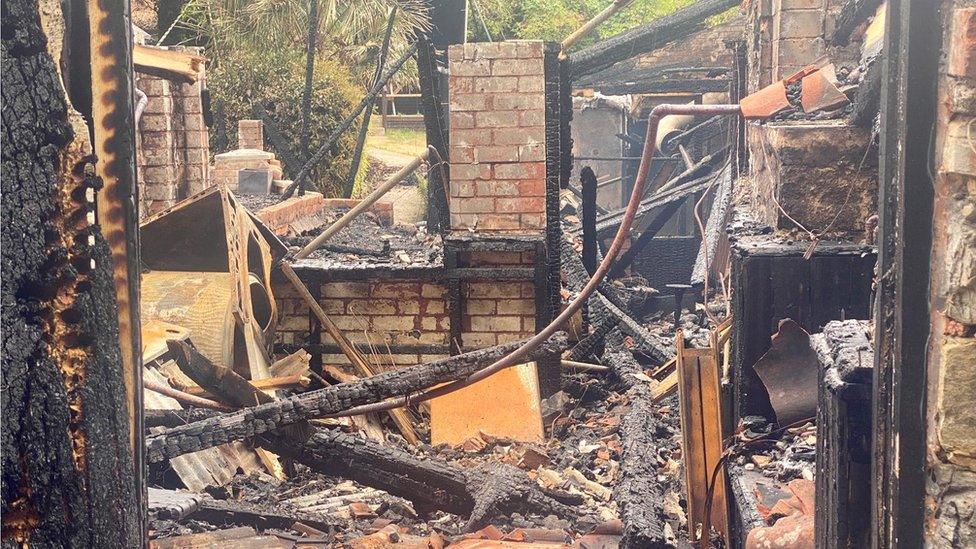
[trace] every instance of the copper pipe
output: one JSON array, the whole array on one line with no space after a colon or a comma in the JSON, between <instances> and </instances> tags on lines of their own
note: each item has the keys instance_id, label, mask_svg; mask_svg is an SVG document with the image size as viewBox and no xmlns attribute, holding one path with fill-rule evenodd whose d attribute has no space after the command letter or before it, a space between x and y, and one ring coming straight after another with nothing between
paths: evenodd
<instances>
[{"instance_id":1,"label":"copper pipe","mask_svg":"<svg viewBox=\"0 0 976 549\"><path fill-rule=\"evenodd\" d=\"M648 119L647 131L638 172L629 202L617 232L604 258L578 296L551 322L519 348L487 367L474 373L463 379L425 391L412 397L408 396L356 407L327 417L342 417L387 410L441 396L473 384L503 369L525 362L529 354L546 341L575 315L605 277L627 239L645 188L654 152L658 125L664 117L672 115L714 115L737 116L742 114L739 104L709 105L685 104L663 104L653 108Z\"/></svg>"},{"instance_id":2,"label":"copper pipe","mask_svg":"<svg viewBox=\"0 0 976 549\"><path fill-rule=\"evenodd\" d=\"M202 408L212 409L226 412L235 410L234 409L222 403L195 395L189 394L169 386L158 383L150 379L143 379L143 388L169 397L186 404Z\"/></svg>"}]
</instances>

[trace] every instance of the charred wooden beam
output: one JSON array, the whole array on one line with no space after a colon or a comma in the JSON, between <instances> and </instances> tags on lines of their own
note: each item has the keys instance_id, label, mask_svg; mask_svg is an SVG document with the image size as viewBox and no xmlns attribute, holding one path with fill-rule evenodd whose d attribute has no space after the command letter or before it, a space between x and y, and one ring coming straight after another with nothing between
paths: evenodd
<instances>
[{"instance_id":1,"label":"charred wooden beam","mask_svg":"<svg viewBox=\"0 0 976 549\"><path fill-rule=\"evenodd\" d=\"M545 515L553 514L568 519L579 517L578 510L567 504L573 499L564 499L564 503L544 493L521 471L503 464L477 468L460 467L435 458L421 458L398 449L334 430L320 429L303 441L279 436L263 435L258 441L270 450L301 463L318 472L353 480L413 501L420 512L438 509L469 517L464 530L469 531L482 527L495 518L517 512Z\"/></svg>"},{"instance_id":2,"label":"charred wooden beam","mask_svg":"<svg viewBox=\"0 0 976 549\"><path fill-rule=\"evenodd\" d=\"M848 0L842 7L834 25L834 31L830 39L831 45L845 46L849 43L851 35L854 31L870 17L876 13L878 7L882 4L884 0Z\"/></svg>"},{"instance_id":3,"label":"charred wooden beam","mask_svg":"<svg viewBox=\"0 0 976 549\"><path fill-rule=\"evenodd\" d=\"M446 80L438 69L438 55L430 37L424 37L418 43L417 67L419 83L421 91L421 107L424 118L426 140L428 147L433 147L445 162L449 162L449 126L447 119L446 97L447 93ZM428 231L432 233L447 233L450 226L447 191L449 183L450 166L446 165L444 169L431 170L428 181L428 200L427 223ZM435 37L444 31L435 27L431 32ZM434 11L445 12L444 7Z\"/></svg>"},{"instance_id":4,"label":"charred wooden beam","mask_svg":"<svg viewBox=\"0 0 976 549\"><path fill-rule=\"evenodd\" d=\"M855 96L850 117L851 123L857 126L868 128L872 126L879 112L881 97L883 58L884 52L871 65L866 71Z\"/></svg>"},{"instance_id":5,"label":"charred wooden beam","mask_svg":"<svg viewBox=\"0 0 976 549\"><path fill-rule=\"evenodd\" d=\"M3 350L1 359L3 424L0 452L2 467L2 534L4 546L73 547L134 547L143 546L140 454L131 444L141 436L141 379L134 379L132 368L141 373L138 314L138 250L132 230L136 216L134 168L126 147L132 145L131 51L126 40L128 3L95 1L81 5L99 25L89 28L86 15L72 33L82 54L73 70L88 75L100 68L97 100L106 102L95 111L98 133L98 174L109 174L102 211L112 215L102 231L86 222L95 205L87 197L103 183L89 174L93 167L86 131L75 134L58 65L46 48L58 46L59 34L44 32L37 1L11 0L2 3L2 92L3 176L0 186L4 227L0 248ZM105 48L95 68L87 55L89 29L92 43ZM55 32L62 15L56 2L48 18ZM84 128L85 122L78 117L75 127ZM113 278L113 251L118 259ZM120 331L120 322L135 319Z\"/></svg>"},{"instance_id":6,"label":"charred wooden beam","mask_svg":"<svg viewBox=\"0 0 976 549\"><path fill-rule=\"evenodd\" d=\"M595 294L591 297L588 304L592 322L602 324L608 317L617 319L619 323L619 330L630 336L635 342L639 351L662 364L671 358L674 354L669 345L651 334L627 312L627 306L623 303L609 284L602 283ZM568 237L564 237L561 251L563 272L566 278L568 288L572 291L577 291L585 285L589 278Z\"/></svg>"},{"instance_id":7,"label":"charred wooden beam","mask_svg":"<svg viewBox=\"0 0 976 549\"><path fill-rule=\"evenodd\" d=\"M303 349L313 355L317 353L324 354L341 354L342 350L338 345L318 342L305 344L289 344L279 343L274 346L277 353L289 354ZM391 344L388 351L394 354L416 354L439 355L450 354L450 346L443 344ZM356 343L351 343L360 351L367 354L377 350L366 343ZM386 345L382 349L387 350Z\"/></svg>"},{"instance_id":8,"label":"charred wooden beam","mask_svg":"<svg viewBox=\"0 0 976 549\"><path fill-rule=\"evenodd\" d=\"M932 128L937 124L941 97L938 83L944 32L942 11L920 1L888 0L883 50L881 119L879 159L879 237L877 295L873 317L875 321L875 367L872 478L872 546L883 549L924 545L926 525L927 438L918 434L927 432L926 397L932 379L926 377L927 354L930 349L931 326L930 279L932 272L934 185L931 167Z\"/></svg>"},{"instance_id":9,"label":"charred wooden beam","mask_svg":"<svg viewBox=\"0 0 976 549\"><path fill-rule=\"evenodd\" d=\"M171 429L165 432L147 437L148 462L157 462L187 453L258 435L301 421L338 413L356 406L378 402L388 398L407 395L439 384L460 379L488 365L519 347L523 342L514 342L467 353L430 363L381 373L371 377L337 385L252 407ZM568 347L565 334L557 334L530 356L531 361L559 353Z\"/></svg>"},{"instance_id":10,"label":"charred wooden beam","mask_svg":"<svg viewBox=\"0 0 976 549\"><path fill-rule=\"evenodd\" d=\"M624 32L573 54L569 57L570 71L574 78L595 72L618 62L646 53L703 28L707 18L717 15L738 4L738 0L701 0L646 24Z\"/></svg>"},{"instance_id":11,"label":"charred wooden beam","mask_svg":"<svg viewBox=\"0 0 976 549\"><path fill-rule=\"evenodd\" d=\"M625 82L613 85L601 86L600 92L609 95L642 94L647 93L702 93L723 92L728 90L730 82L727 78L672 78L666 79L639 80L632 82Z\"/></svg>"},{"instance_id":12,"label":"charred wooden beam","mask_svg":"<svg viewBox=\"0 0 976 549\"><path fill-rule=\"evenodd\" d=\"M576 361L582 361L594 356L599 356L603 354L606 335L619 324L620 319L613 317L603 318L603 321L591 333L577 343L572 349L569 358Z\"/></svg>"},{"instance_id":13,"label":"charred wooden beam","mask_svg":"<svg viewBox=\"0 0 976 549\"><path fill-rule=\"evenodd\" d=\"M349 171L343 189L343 197L351 197L361 161L370 121L376 98L374 97L364 110L356 145L352 158ZM383 72L389 50L397 9L395 4L389 14L386 31L378 59L373 81L373 86L379 80Z\"/></svg>"},{"instance_id":14,"label":"charred wooden beam","mask_svg":"<svg viewBox=\"0 0 976 549\"><path fill-rule=\"evenodd\" d=\"M198 504L197 509L189 516L193 519L216 525L247 525L263 530L269 529L290 530L294 524L298 522L324 532L333 532L342 530L348 525L348 521L324 515L268 505L262 505L236 500L219 500L204 498Z\"/></svg>"},{"instance_id":15,"label":"charred wooden beam","mask_svg":"<svg viewBox=\"0 0 976 549\"><path fill-rule=\"evenodd\" d=\"M712 202L712 209L706 223L701 246L693 268L690 282L692 286L703 285L716 258L720 242L726 235L725 230L731 198L732 182L731 174L727 171L722 174L722 180Z\"/></svg>"},{"instance_id":16,"label":"charred wooden beam","mask_svg":"<svg viewBox=\"0 0 976 549\"><path fill-rule=\"evenodd\" d=\"M642 201L635 215L639 218L652 210L677 201L682 201L689 196L700 192L709 186L714 177L711 173L666 190L657 192ZM600 235L616 229L619 225L623 217L623 210L619 210L598 218L597 230Z\"/></svg>"},{"instance_id":17,"label":"charred wooden beam","mask_svg":"<svg viewBox=\"0 0 976 549\"><path fill-rule=\"evenodd\" d=\"M302 165L298 158L294 156L293 152L280 131L275 120L268 115L264 107L259 103L252 106L252 115L256 118L262 120L264 127L264 132L268 137L272 144L278 157L281 159L288 171L289 175L296 175L300 170Z\"/></svg>"},{"instance_id":18,"label":"charred wooden beam","mask_svg":"<svg viewBox=\"0 0 976 549\"><path fill-rule=\"evenodd\" d=\"M656 461L647 457L655 454L659 443L659 432L662 426L656 414L649 386L644 383L633 383L632 375L620 375L621 381L632 384L627 394L631 404L630 410L623 418L619 429L622 447L620 479L614 490L613 499L617 503L624 529L620 547L629 548L656 548L673 547L673 543L666 539L663 517L663 495L657 476ZM616 351L604 357L616 371L638 373L642 371L630 353L620 346Z\"/></svg>"},{"instance_id":19,"label":"charred wooden beam","mask_svg":"<svg viewBox=\"0 0 976 549\"><path fill-rule=\"evenodd\" d=\"M427 509L441 509L469 516L467 530L475 529L500 516L506 516L516 511L547 515L552 514L571 519L579 516L574 508L545 494L522 471L506 465L473 469L456 466L435 458L419 458L405 451L334 430L297 431L292 427L265 432L257 439L261 444L277 454L289 457L325 474L347 478L410 500ZM172 342L174 351L188 375L205 388L217 394L227 402L243 405L253 398L266 402L273 398L263 393L230 369L216 366L183 342ZM241 511L238 505L218 507L218 512ZM567 495L564 501L579 504L579 500ZM206 510L206 505L201 502L201 510ZM448 360L457 362L457 357Z\"/></svg>"},{"instance_id":20,"label":"charred wooden beam","mask_svg":"<svg viewBox=\"0 0 976 549\"><path fill-rule=\"evenodd\" d=\"M302 119L300 133L300 143L299 148L303 158L307 160L309 156L309 130L311 118L311 109L314 67L319 23L318 12L318 0L310 0L310 5L308 17L308 25L306 55L306 65L302 104ZM299 183L299 195L304 195L305 187L304 178Z\"/></svg>"},{"instance_id":21,"label":"charred wooden beam","mask_svg":"<svg viewBox=\"0 0 976 549\"><path fill-rule=\"evenodd\" d=\"M597 236L596 231L597 179L592 169L587 166L582 169L580 175L582 194L582 234L583 244L582 257L583 265L589 274L595 272L597 264Z\"/></svg>"},{"instance_id":22,"label":"charred wooden beam","mask_svg":"<svg viewBox=\"0 0 976 549\"><path fill-rule=\"evenodd\" d=\"M358 116L376 97L385 85L417 50L417 43L413 43L390 67L361 101L333 131L310 157L306 159L306 162L295 176L295 180L282 194L282 200L290 198L302 183L303 179L308 176L309 171L319 164L339 137L349 128Z\"/></svg>"}]
</instances>

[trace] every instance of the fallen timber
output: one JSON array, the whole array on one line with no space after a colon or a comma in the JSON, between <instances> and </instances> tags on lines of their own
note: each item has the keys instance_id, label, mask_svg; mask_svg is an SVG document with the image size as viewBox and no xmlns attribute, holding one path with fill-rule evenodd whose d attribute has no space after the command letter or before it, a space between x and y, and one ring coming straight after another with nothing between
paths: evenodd
<instances>
[{"instance_id":1,"label":"fallen timber","mask_svg":"<svg viewBox=\"0 0 976 549\"><path fill-rule=\"evenodd\" d=\"M490 467L467 469L433 458L418 458L404 451L335 430L317 429L307 440L301 441L282 436L264 435L258 438L259 443L272 451L326 474L353 480L412 501L421 513L437 509L470 517L464 529L470 531L482 527L494 518L514 513L553 514L569 519L577 518L578 513L570 504L579 503L574 497L555 493L547 496L522 471L500 463Z\"/></svg>"},{"instance_id":2,"label":"fallen timber","mask_svg":"<svg viewBox=\"0 0 976 549\"><path fill-rule=\"evenodd\" d=\"M307 435L290 436L285 429L266 433L256 438L261 445L278 454L290 458L324 474L350 479L413 501L422 510L443 510L470 516L465 530L474 530L501 516L506 516L513 512L528 512L545 515L553 514L572 519L579 515L571 504L581 503L578 497L556 492L547 495L522 472L514 467L500 464L474 469L466 469L435 458L419 458L402 450L334 430L312 428ZM184 342L172 342L193 366L187 374L196 382L228 403L241 405L254 398L271 399L230 369L216 366ZM482 351L505 352L496 347Z\"/></svg>"},{"instance_id":3,"label":"fallen timber","mask_svg":"<svg viewBox=\"0 0 976 549\"><path fill-rule=\"evenodd\" d=\"M662 504L663 494L658 480L656 460L650 460L646 457L654 453L658 445L658 432L660 425L651 396L650 386L642 382L637 382L626 393L631 403L631 410L621 421L620 434L622 449L620 479L614 490L614 499L619 507L624 529L620 548L661 548L674 546L665 535Z\"/></svg>"},{"instance_id":4,"label":"fallen timber","mask_svg":"<svg viewBox=\"0 0 976 549\"><path fill-rule=\"evenodd\" d=\"M639 322L626 312L627 308L610 285L604 282L599 287L597 292L588 300L590 322L598 326L606 322L608 318L616 319L619 330L633 339L637 345L636 350L663 364L673 357L674 353L670 346L652 336ZM589 281L589 276L582 264L581 258L574 250L571 242L564 236L561 248L562 265L568 288L576 293Z\"/></svg>"},{"instance_id":5,"label":"fallen timber","mask_svg":"<svg viewBox=\"0 0 976 549\"><path fill-rule=\"evenodd\" d=\"M738 4L738 0L701 0L646 24L621 33L579 51L569 56L570 72L575 78L595 72L621 61L655 50L663 45L687 35L704 27L708 18L719 14Z\"/></svg>"},{"instance_id":6,"label":"fallen timber","mask_svg":"<svg viewBox=\"0 0 976 549\"><path fill-rule=\"evenodd\" d=\"M221 415L175 428L147 437L147 461L156 462L203 449L256 436L301 421L340 413L353 407L378 402L391 397L405 396L436 385L464 378L517 348L524 342L515 342L488 348L429 363L386 372L352 382L337 385ZM529 360L535 360L564 351L568 346L565 334L555 335L529 356Z\"/></svg>"}]
</instances>

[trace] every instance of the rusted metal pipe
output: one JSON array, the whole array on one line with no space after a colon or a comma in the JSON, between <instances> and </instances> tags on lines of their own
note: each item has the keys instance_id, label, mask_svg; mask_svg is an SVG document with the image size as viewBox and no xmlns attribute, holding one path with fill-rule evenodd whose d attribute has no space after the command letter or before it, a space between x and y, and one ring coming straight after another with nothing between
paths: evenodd
<instances>
[{"instance_id":1,"label":"rusted metal pipe","mask_svg":"<svg viewBox=\"0 0 976 549\"><path fill-rule=\"evenodd\" d=\"M138 131L141 117L148 103L148 97L143 91L136 87L134 87L134 92L137 98L134 114L134 124L137 132Z\"/></svg>"},{"instance_id":2,"label":"rusted metal pipe","mask_svg":"<svg viewBox=\"0 0 976 549\"><path fill-rule=\"evenodd\" d=\"M172 387L158 383L150 379L143 379L143 388L163 395L174 399L182 403L198 407L216 410L225 412L234 410L235 409L222 403L178 390Z\"/></svg>"},{"instance_id":3,"label":"rusted metal pipe","mask_svg":"<svg viewBox=\"0 0 976 549\"><path fill-rule=\"evenodd\" d=\"M437 397L471 385L501 370L527 361L528 356L570 320L580 309L602 282L629 236L647 181L655 146L658 125L663 118L672 115L714 115L739 116L742 112L738 104L705 105L687 104L663 104L653 108L648 123L642 158L628 205L616 234L604 258L578 296L551 322L520 347L491 365L463 379L425 391L412 397L403 397L353 408L331 417L339 417L387 410Z\"/></svg>"}]
</instances>

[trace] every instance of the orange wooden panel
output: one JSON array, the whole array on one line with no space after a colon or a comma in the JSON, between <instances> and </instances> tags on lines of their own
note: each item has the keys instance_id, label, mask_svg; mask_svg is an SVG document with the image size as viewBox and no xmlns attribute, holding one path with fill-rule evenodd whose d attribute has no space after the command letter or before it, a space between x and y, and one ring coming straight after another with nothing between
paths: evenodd
<instances>
[{"instance_id":1,"label":"orange wooden panel","mask_svg":"<svg viewBox=\"0 0 976 549\"><path fill-rule=\"evenodd\" d=\"M454 446L482 431L490 435L530 442L542 442L544 437L541 415L540 396L536 364L532 362L508 368L470 386L446 395L431 400L431 443L435 445L444 443Z\"/></svg>"}]
</instances>

